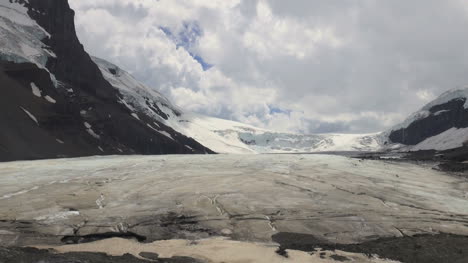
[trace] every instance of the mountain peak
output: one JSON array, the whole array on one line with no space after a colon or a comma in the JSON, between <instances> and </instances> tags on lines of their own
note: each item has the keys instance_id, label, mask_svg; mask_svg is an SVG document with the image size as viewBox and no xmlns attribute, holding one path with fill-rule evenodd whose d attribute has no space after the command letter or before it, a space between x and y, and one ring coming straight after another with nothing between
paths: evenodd
<instances>
[{"instance_id":1,"label":"mountain peak","mask_svg":"<svg viewBox=\"0 0 468 263\"><path fill-rule=\"evenodd\" d=\"M426 150L431 149L440 150L444 150L452 148L462 147L468 139L468 88L463 89L456 89L447 91L434 100L427 104L418 111L413 114L403 122L393 127L386 132L390 141L396 143L412 146L412 150Z\"/></svg>"},{"instance_id":2,"label":"mountain peak","mask_svg":"<svg viewBox=\"0 0 468 263\"><path fill-rule=\"evenodd\" d=\"M4 88L0 97L0 119L2 126L0 141L0 160L35 159L110 154L142 154L211 153L209 149L156 120L149 120L138 117L138 113L130 111L121 101L122 94L107 81L98 67L86 52L76 36L73 11L65 0L30 0L24 1L3 2L0 6L0 31L5 37L0 39L0 85Z\"/></svg>"}]
</instances>

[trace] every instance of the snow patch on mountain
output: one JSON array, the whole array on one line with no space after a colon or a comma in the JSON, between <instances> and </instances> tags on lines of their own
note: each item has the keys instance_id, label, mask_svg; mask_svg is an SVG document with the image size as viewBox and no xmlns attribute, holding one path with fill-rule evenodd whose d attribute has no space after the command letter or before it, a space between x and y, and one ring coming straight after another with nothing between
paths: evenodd
<instances>
[{"instance_id":1,"label":"snow patch on mountain","mask_svg":"<svg viewBox=\"0 0 468 263\"><path fill-rule=\"evenodd\" d=\"M56 102L56 100L51 97L47 95L47 96L44 97L44 99L50 103L55 104Z\"/></svg>"},{"instance_id":2,"label":"snow patch on mountain","mask_svg":"<svg viewBox=\"0 0 468 263\"><path fill-rule=\"evenodd\" d=\"M461 147L468 143L468 128L463 128L459 129L455 128L452 128L448 130L435 136L431 137L427 139L415 146L411 148L412 151L425 150L445 150L457 148Z\"/></svg>"},{"instance_id":3,"label":"snow patch on mountain","mask_svg":"<svg viewBox=\"0 0 468 263\"><path fill-rule=\"evenodd\" d=\"M59 83L56 79L55 75L51 73L46 67L48 59L57 56L41 41L52 36L34 20L28 14L28 8L17 0L0 0L0 60L4 61L8 61L16 63L33 63L39 68L46 70L49 74L52 81L55 87L59 87Z\"/></svg>"},{"instance_id":4,"label":"snow patch on mountain","mask_svg":"<svg viewBox=\"0 0 468 263\"><path fill-rule=\"evenodd\" d=\"M37 119L34 115L24 108L23 107L19 107L29 116L30 119L34 121L38 126L39 124L39 123Z\"/></svg>"},{"instance_id":5,"label":"snow patch on mountain","mask_svg":"<svg viewBox=\"0 0 468 263\"><path fill-rule=\"evenodd\" d=\"M30 84L32 91L33 94L37 97L42 97L42 92L37 86L35 83L31 82Z\"/></svg>"},{"instance_id":6,"label":"snow patch on mountain","mask_svg":"<svg viewBox=\"0 0 468 263\"><path fill-rule=\"evenodd\" d=\"M28 8L16 1L11 2L8 0L0 0L0 59L10 61L17 63L30 62L35 64L41 68L45 68L45 66L49 57L55 57L55 54L47 48L47 46L40 41L45 38L50 37L49 33L36 23L36 21L30 18L28 14Z\"/></svg>"},{"instance_id":7,"label":"snow patch on mountain","mask_svg":"<svg viewBox=\"0 0 468 263\"><path fill-rule=\"evenodd\" d=\"M19 3L18 1L2 0L0 3L1 8L0 11L0 15L3 17L8 17L10 21L11 21L19 25L30 26L34 26L37 24L32 20L31 20L27 14L28 10L25 6Z\"/></svg>"}]
</instances>

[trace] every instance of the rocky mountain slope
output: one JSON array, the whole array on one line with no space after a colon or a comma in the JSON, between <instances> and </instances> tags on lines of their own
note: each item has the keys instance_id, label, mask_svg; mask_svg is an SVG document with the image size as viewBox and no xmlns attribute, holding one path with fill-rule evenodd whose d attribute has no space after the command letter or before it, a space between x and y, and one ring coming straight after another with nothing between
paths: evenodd
<instances>
[{"instance_id":1,"label":"rocky mountain slope","mask_svg":"<svg viewBox=\"0 0 468 263\"><path fill-rule=\"evenodd\" d=\"M406 120L402 123L395 126L384 134L388 138L387 142L391 144L398 144L397 146L404 146L400 149L408 149L412 151L427 150L439 150L439 151L452 149L466 147L468 142L468 88L466 89L452 90L445 93L435 100L426 105L420 110L413 114Z\"/></svg>"},{"instance_id":2,"label":"rocky mountain slope","mask_svg":"<svg viewBox=\"0 0 468 263\"><path fill-rule=\"evenodd\" d=\"M0 137L0 161L24 159L34 159L81 156L103 154L136 154L208 153L212 152L194 140L177 132L163 123L153 119L146 119L142 113L140 118L122 102L123 95L106 80L99 69L86 52L76 36L74 25L74 13L66 1L44 0L0 0Z\"/></svg>"}]
</instances>

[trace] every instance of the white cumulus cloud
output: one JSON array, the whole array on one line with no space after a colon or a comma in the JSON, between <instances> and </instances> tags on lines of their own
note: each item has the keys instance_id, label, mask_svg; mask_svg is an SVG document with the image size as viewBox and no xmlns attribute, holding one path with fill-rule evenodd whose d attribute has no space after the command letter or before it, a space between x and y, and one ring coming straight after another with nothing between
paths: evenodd
<instances>
[{"instance_id":1,"label":"white cumulus cloud","mask_svg":"<svg viewBox=\"0 0 468 263\"><path fill-rule=\"evenodd\" d=\"M88 52L118 64L147 85L160 91L183 109L282 131L303 132L372 132L382 130L398 122L445 90L468 84L468 54L466 30L468 26L468 9L464 0L417 0L413 1L333 0L321 1L299 0L289 1L273 0L69 0L75 10L78 35Z\"/></svg>"}]
</instances>

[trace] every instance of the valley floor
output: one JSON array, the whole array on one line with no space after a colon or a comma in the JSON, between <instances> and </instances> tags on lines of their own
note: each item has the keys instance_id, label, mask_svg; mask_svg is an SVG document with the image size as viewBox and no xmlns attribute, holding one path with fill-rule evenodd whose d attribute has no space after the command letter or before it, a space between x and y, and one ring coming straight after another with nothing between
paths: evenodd
<instances>
[{"instance_id":1,"label":"valley floor","mask_svg":"<svg viewBox=\"0 0 468 263\"><path fill-rule=\"evenodd\" d=\"M355 159L333 155L314 155L286 154L282 155L209 155L163 156L118 156L20 162L0 163L0 258L0 262L16 262L14 258L24 258L24 262L36 262L34 258L49 262L63 262L63 258L95 259L89 262L146 262L152 258L154 262L334 262L348 260L359 262L391 262L390 259L402 262L467 262L468 253L464 247L468 246L468 180L411 163ZM55 252L20 247L53 248ZM95 252L105 252L115 257L102 255Z\"/></svg>"}]
</instances>

